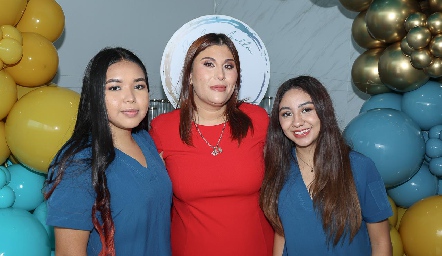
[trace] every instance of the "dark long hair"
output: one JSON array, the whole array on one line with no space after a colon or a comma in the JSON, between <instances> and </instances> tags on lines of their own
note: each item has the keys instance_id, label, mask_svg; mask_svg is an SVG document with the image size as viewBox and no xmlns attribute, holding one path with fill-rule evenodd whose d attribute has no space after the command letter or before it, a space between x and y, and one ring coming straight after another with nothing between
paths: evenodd
<instances>
[{"instance_id":1,"label":"dark long hair","mask_svg":"<svg viewBox=\"0 0 442 256\"><path fill-rule=\"evenodd\" d=\"M332 242L335 246L342 237L349 233L351 242L361 225L362 218L360 205L350 163L350 148L346 143L339 128L334 111L332 101L326 89L317 79L307 76L300 76L286 81L278 89L272 109L265 148L265 174L260 197L260 204L265 214L277 233L283 234L283 228L278 215L278 197L288 176L291 161L296 161L291 153L295 144L283 134L279 121L279 105L286 92L292 89L299 89L310 95L320 121L321 126L314 154L314 160L315 178L310 187L310 191L315 209L322 217L322 223L327 236L327 242Z\"/></svg>"},{"instance_id":2,"label":"dark long hair","mask_svg":"<svg viewBox=\"0 0 442 256\"><path fill-rule=\"evenodd\" d=\"M53 183L53 187L45 193L45 198L48 199L62 179L65 170L72 161L74 156L83 150L90 148L92 153L89 159L82 159L82 163L90 167L91 173L92 184L96 194L95 201L92 209L92 219L94 226L99 233L102 245L100 255L115 255L114 238L115 229L111 213L110 198L105 171L115 158L115 151L106 108L105 99L105 91L106 74L108 69L111 65L121 61L129 61L138 65L142 70L145 76L146 82L148 85L148 80L146 68L139 58L129 50L119 47L114 48L104 48L93 57L88 64L84 75L81 95L75 128L71 137L60 150L57 154L53 163L49 168L47 184ZM147 115L143 120L132 132L136 132L140 130L147 130L148 124ZM101 214L102 224L97 217L97 212Z\"/></svg>"},{"instance_id":3,"label":"dark long hair","mask_svg":"<svg viewBox=\"0 0 442 256\"><path fill-rule=\"evenodd\" d=\"M235 90L232 96L226 103L226 114L230 123L230 130L232 135L232 139L237 140L239 144L246 135L249 129L253 130L253 126L250 117L240 110L239 107L242 102L238 100L238 93L240 89L240 84L241 80L240 75L240 62L238 53L234 44L229 37L224 34L209 33L200 37L192 43L187 52L182 71L182 88L181 88L179 104L180 108L180 126L179 128L181 140L188 145L192 145L191 131L193 114L196 109L196 105L194 99L193 88L193 84L190 83L190 75L192 71L192 66L196 56L207 48L214 45L226 45L232 53L238 75Z\"/></svg>"}]
</instances>

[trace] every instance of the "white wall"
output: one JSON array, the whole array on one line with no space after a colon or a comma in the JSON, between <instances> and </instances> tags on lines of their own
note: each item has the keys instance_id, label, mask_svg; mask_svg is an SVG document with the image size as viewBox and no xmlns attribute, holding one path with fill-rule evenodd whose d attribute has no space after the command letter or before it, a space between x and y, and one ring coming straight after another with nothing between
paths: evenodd
<instances>
[{"instance_id":1,"label":"white wall","mask_svg":"<svg viewBox=\"0 0 442 256\"><path fill-rule=\"evenodd\" d=\"M279 85L289 78L303 74L308 74L316 77L326 85L333 99L340 124L342 128L357 115L362 104L369 96L358 91L351 83L351 69L353 61L364 51L353 42L351 35L351 24L358 13L348 11L340 5L339 0L165 0L57 0L66 15L65 31L55 43L60 57L59 71L53 82L60 86L67 87L79 92L81 88L81 81L85 66L91 57L100 49L106 46L122 46L132 50L143 60L147 67L151 86L151 98L165 98L161 83L160 72L161 57L167 43L175 31L189 21L200 16L216 14L227 15L242 21L256 31L266 46L271 63L270 82L267 95L274 96Z\"/></svg>"}]
</instances>

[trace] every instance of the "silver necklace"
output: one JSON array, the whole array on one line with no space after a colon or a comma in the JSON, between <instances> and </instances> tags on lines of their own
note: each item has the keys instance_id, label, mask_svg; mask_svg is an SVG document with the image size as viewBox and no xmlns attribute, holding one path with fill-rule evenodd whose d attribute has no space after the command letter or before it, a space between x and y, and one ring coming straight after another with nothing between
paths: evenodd
<instances>
[{"instance_id":1,"label":"silver necklace","mask_svg":"<svg viewBox=\"0 0 442 256\"><path fill-rule=\"evenodd\" d=\"M216 156L221 153L222 153L222 149L219 145L221 140L223 136L223 132L224 132L226 126L227 120L224 121L224 125L222 129L221 133L216 145L214 146L211 145L206 139L201 132L195 120L194 119L194 124L196 129L200 136L211 149L212 147L213 151L210 153L214 156Z\"/></svg>"},{"instance_id":2,"label":"silver necklace","mask_svg":"<svg viewBox=\"0 0 442 256\"><path fill-rule=\"evenodd\" d=\"M309 167L310 167L312 173L314 170L315 169L311 166L305 161L300 157L300 153L296 150L298 159L300 160Z\"/></svg>"}]
</instances>

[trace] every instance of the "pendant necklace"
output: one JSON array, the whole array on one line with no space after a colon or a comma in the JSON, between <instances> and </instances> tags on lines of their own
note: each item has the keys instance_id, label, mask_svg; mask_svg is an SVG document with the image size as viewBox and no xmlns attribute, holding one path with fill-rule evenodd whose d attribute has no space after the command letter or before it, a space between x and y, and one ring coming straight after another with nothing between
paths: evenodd
<instances>
[{"instance_id":1,"label":"pendant necklace","mask_svg":"<svg viewBox=\"0 0 442 256\"><path fill-rule=\"evenodd\" d=\"M214 146L211 145L206 139L201 132L197 124L196 120L194 120L194 123L196 130L200 136L209 147L212 148L213 151L210 153L214 156L216 156L221 153L222 153L222 149L219 145L221 140L223 136L224 131L226 127L227 120L224 120L224 124L219 138L216 145Z\"/></svg>"},{"instance_id":2,"label":"pendant necklace","mask_svg":"<svg viewBox=\"0 0 442 256\"><path fill-rule=\"evenodd\" d=\"M297 158L303 162L305 164L312 170L310 170L313 174L314 168L305 161L300 157L300 153L296 150L297 154Z\"/></svg>"}]
</instances>

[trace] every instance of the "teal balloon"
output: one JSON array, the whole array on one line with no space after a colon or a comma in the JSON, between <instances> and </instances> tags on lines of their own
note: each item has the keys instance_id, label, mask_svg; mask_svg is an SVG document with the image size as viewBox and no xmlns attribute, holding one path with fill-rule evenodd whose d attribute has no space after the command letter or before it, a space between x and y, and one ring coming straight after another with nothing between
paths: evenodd
<instances>
[{"instance_id":1,"label":"teal balloon","mask_svg":"<svg viewBox=\"0 0 442 256\"><path fill-rule=\"evenodd\" d=\"M429 129L428 134L429 138L433 138L435 139L440 138L442 130L442 125L436 125Z\"/></svg>"},{"instance_id":2,"label":"teal balloon","mask_svg":"<svg viewBox=\"0 0 442 256\"><path fill-rule=\"evenodd\" d=\"M0 209L7 208L11 207L13 204L15 200L15 194L12 189L8 186L4 186L4 187L0 189Z\"/></svg>"},{"instance_id":3,"label":"teal balloon","mask_svg":"<svg viewBox=\"0 0 442 256\"><path fill-rule=\"evenodd\" d=\"M29 212L23 209L9 208L4 209L0 209L0 255L23 256L21 255L43 256L50 256L51 250L49 243L49 239L45 229L37 219Z\"/></svg>"},{"instance_id":4,"label":"teal balloon","mask_svg":"<svg viewBox=\"0 0 442 256\"><path fill-rule=\"evenodd\" d=\"M39 220L42 225L45 229L48 235L50 241L51 249L55 249L55 241L54 230L53 226L49 226L46 224L47 212L47 208L46 201L43 201L32 213L36 219Z\"/></svg>"},{"instance_id":5,"label":"teal balloon","mask_svg":"<svg viewBox=\"0 0 442 256\"><path fill-rule=\"evenodd\" d=\"M10 182L11 178L10 171L4 166L0 166L0 171L3 171L5 173L6 177L6 184L8 184Z\"/></svg>"},{"instance_id":6,"label":"teal balloon","mask_svg":"<svg viewBox=\"0 0 442 256\"><path fill-rule=\"evenodd\" d=\"M426 155L432 158L442 157L442 140L438 139L428 139L428 140L426 143Z\"/></svg>"},{"instance_id":7,"label":"teal balloon","mask_svg":"<svg viewBox=\"0 0 442 256\"><path fill-rule=\"evenodd\" d=\"M344 130L343 134L345 139L352 149L361 153L367 156L373 160L379 172L382 177L386 187L392 187L402 183L411 178L419 169L423 161L425 153L425 142L419 126L409 117L403 112L393 109L374 109L360 114L350 121Z\"/></svg>"},{"instance_id":8,"label":"teal balloon","mask_svg":"<svg viewBox=\"0 0 442 256\"><path fill-rule=\"evenodd\" d=\"M412 118L421 128L423 130L428 130L434 126L442 124L442 84L435 81L430 80L417 89L403 94L402 103L402 111Z\"/></svg>"},{"instance_id":9,"label":"teal balloon","mask_svg":"<svg viewBox=\"0 0 442 256\"><path fill-rule=\"evenodd\" d=\"M439 184L438 195L442 195L442 179L439 179L439 183L438 181Z\"/></svg>"},{"instance_id":10,"label":"teal balloon","mask_svg":"<svg viewBox=\"0 0 442 256\"><path fill-rule=\"evenodd\" d=\"M432 158L429 162L429 168L431 173L436 176L441 177L442 177L442 157L437 157L439 158Z\"/></svg>"},{"instance_id":11,"label":"teal balloon","mask_svg":"<svg viewBox=\"0 0 442 256\"><path fill-rule=\"evenodd\" d=\"M12 207L26 210L30 211L35 209L39 205L43 202L44 199L42 191L43 185L45 180L45 176L43 174L35 172L19 164L14 164L8 167L11 174L11 180L9 186L14 190L16 199Z\"/></svg>"},{"instance_id":12,"label":"teal balloon","mask_svg":"<svg viewBox=\"0 0 442 256\"><path fill-rule=\"evenodd\" d=\"M1 169L0 170L0 188L4 187L7 183L7 177L5 172Z\"/></svg>"},{"instance_id":13,"label":"teal balloon","mask_svg":"<svg viewBox=\"0 0 442 256\"><path fill-rule=\"evenodd\" d=\"M437 195L438 191L438 178L431 173L427 164L423 164L417 173L410 179L404 183L399 185L392 188L387 189L387 193L396 204L397 205L404 208L408 208L418 201L425 198L430 196Z\"/></svg>"},{"instance_id":14,"label":"teal balloon","mask_svg":"<svg viewBox=\"0 0 442 256\"><path fill-rule=\"evenodd\" d=\"M401 111L402 96L401 94L395 93L382 93L380 94L374 95L364 102L360 110L360 113L365 112L372 109L381 108L388 108L395 109Z\"/></svg>"}]
</instances>

